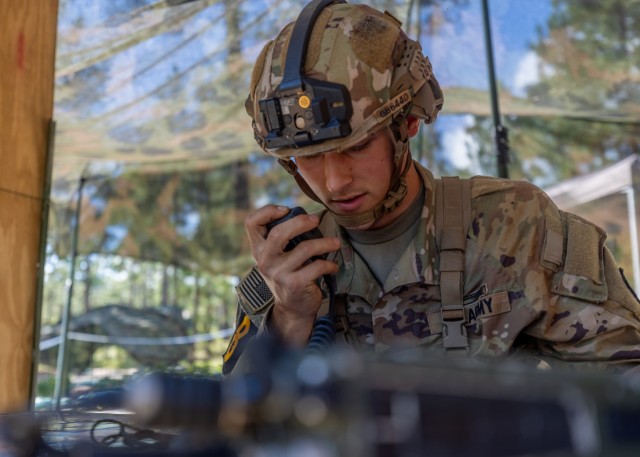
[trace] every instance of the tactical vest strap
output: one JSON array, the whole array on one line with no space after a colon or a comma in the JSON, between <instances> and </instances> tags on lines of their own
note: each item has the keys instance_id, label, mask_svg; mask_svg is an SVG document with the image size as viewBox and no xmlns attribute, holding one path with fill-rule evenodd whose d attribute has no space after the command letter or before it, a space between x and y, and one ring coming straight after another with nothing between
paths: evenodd
<instances>
[{"instance_id":1,"label":"tactical vest strap","mask_svg":"<svg viewBox=\"0 0 640 457\"><path fill-rule=\"evenodd\" d=\"M345 343L352 345L357 345L357 338L354 338L351 331L352 329L348 319L347 300L345 295L339 294L335 296L334 309L334 324L336 332L336 335L343 338Z\"/></svg>"},{"instance_id":2,"label":"tactical vest strap","mask_svg":"<svg viewBox=\"0 0 640 457\"><path fill-rule=\"evenodd\" d=\"M464 325L466 321L463 304L464 288L464 255L467 231L470 224L471 208L470 181L456 177L443 177L436 180L436 191L435 195L436 203L436 242L439 249L440 265L440 289L442 306L441 310L443 329L443 345L448 355L464 355L468 353L469 343L466 329Z\"/></svg>"}]
</instances>

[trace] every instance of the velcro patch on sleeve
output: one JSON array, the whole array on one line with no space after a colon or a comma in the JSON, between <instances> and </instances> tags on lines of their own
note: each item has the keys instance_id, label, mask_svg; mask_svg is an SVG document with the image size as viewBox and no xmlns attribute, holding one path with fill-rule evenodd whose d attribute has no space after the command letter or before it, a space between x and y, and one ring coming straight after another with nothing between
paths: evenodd
<instances>
[{"instance_id":1,"label":"velcro patch on sleeve","mask_svg":"<svg viewBox=\"0 0 640 457\"><path fill-rule=\"evenodd\" d=\"M273 295L263 278L254 266L247 275L240 282L236 289L241 298L241 302L248 314L255 314L263 310L273 303Z\"/></svg>"},{"instance_id":2,"label":"velcro patch on sleeve","mask_svg":"<svg viewBox=\"0 0 640 457\"><path fill-rule=\"evenodd\" d=\"M564 268L565 272L572 275L585 277L597 284L604 284L603 271L603 247L606 236L598 227L573 214L565 213L567 220L568 231L567 238L567 250Z\"/></svg>"}]
</instances>

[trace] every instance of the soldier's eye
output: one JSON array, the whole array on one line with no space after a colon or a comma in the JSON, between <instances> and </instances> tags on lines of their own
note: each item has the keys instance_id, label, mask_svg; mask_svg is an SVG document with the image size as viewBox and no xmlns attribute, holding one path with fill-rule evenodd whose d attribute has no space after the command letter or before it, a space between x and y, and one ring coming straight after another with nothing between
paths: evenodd
<instances>
[{"instance_id":1,"label":"soldier's eye","mask_svg":"<svg viewBox=\"0 0 640 457\"><path fill-rule=\"evenodd\" d=\"M367 149L371 142L371 138L367 138L363 143L358 144L354 146L349 149L351 151L361 151Z\"/></svg>"},{"instance_id":2,"label":"soldier's eye","mask_svg":"<svg viewBox=\"0 0 640 457\"><path fill-rule=\"evenodd\" d=\"M318 159L322 157L322 153L317 153L319 154L316 154L301 156L295 158L296 163L311 163L318 160Z\"/></svg>"}]
</instances>

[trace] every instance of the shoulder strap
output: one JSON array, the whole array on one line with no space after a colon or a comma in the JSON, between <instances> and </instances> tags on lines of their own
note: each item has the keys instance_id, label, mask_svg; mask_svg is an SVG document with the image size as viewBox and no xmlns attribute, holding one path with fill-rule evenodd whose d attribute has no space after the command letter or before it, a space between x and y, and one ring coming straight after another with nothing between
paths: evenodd
<instances>
[{"instance_id":1,"label":"shoulder strap","mask_svg":"<svg viewBox=\"0 0 640 457\"><path fill-rule=\"evenodd\" d=\"M470 222L471 208L470 181L456 177L443 177L436 180L436 213L435 217L436 225L436 241L440 255L440 287L442 307L441 312L443 328L443 346L448 354L454 351L467 353L469 345L465 325L465 315L463 306L464 286L464 268L466 236Z\"/></svg>"}]
</instances>

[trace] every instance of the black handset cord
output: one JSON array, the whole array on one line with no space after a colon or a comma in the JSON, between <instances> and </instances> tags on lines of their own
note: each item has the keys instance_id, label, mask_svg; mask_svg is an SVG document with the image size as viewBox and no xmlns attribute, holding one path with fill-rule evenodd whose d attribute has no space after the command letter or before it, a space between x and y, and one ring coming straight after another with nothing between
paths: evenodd
<instances>
[{"instance_id":1,"label":"black handset cord","mask_svg":"<svg viewBox=\"0 0 640 457\"><path fill-rule=\"evenodd\" d=\"M336 280L334 275L324 275L323 278L328 290L329 298L329 312L324 316L320 317L315 320L311 335L305 349L306 353L318 354L326 351L329 347L335 343L335 336L336 334L334 321L335 319L335 300Z\"/></svg>"}]
</instances>

